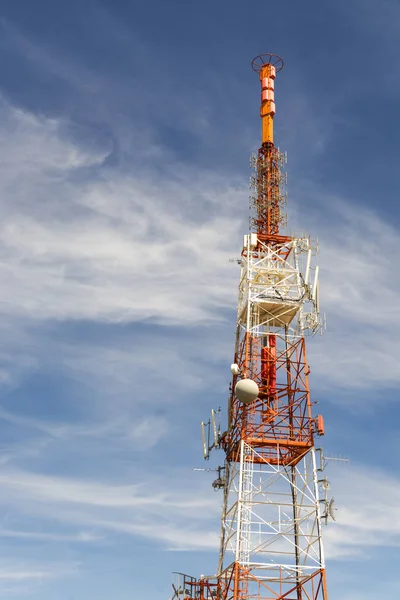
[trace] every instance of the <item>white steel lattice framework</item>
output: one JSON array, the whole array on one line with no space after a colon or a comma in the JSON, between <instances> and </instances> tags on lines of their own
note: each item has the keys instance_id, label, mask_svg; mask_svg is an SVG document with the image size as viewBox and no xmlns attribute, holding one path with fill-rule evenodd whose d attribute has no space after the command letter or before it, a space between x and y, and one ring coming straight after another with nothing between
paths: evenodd
<instances>
[{"instance_id":1,"label":"white steel lattice framework","mask_svg":"<svg viewBox=\"0 0 400 600\"><path fill-rule=\"evenodd\" d=\"M210 428L215 433L212 445L203 436L206 459L212 447L223 448L226 459L214 486L224 490L219 567L215 575L198 579L176 573L173 599L182 600L216 598L223 600L327 600L324 557L321 535L321 518L327 519L328 500L319 498L319 487L324 481L319 479L313 438L324 433L323 418L313 416L308 383L310 369L306 358L305 336L320 330L318 267L312 268L313 248L309 237L298 238L279 234L279 225L282 221L281 206L286 197L282 190L285 179L281 171L286 159L273 144L271 123L263 123L263 144L253 162L255 173L251 180L254 187L252 202L254 208L253 229L244 239L241 260L235 351L227 430L221 434L213 419ZM258 397L248 404L239 401L235 393L237 382L248 378L258 385ZM262 90L270 89L279 65L271 54L259 69ZM262 102L261 116L272 119L275 109L270 94Z\"/></svg>"}]
</instances>

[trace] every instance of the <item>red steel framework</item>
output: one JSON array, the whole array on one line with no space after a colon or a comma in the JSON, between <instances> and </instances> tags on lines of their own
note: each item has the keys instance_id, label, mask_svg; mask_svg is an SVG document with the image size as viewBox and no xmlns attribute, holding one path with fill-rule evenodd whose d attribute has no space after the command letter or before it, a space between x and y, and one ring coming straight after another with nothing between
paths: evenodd
<instances>
[{"instance_id":1,"label":"red steel framework","mask_svg":"<svg viewBox=\"0 0 400 600\"><path fill-rule=\"evenodd\" d=\"M242 273L240 283L236 343L226 431L217 435L212 446L222 448L226 457L223 476L218 485L224 492L219 569L215 575L199 579L176 573L173 598L180 600L328 600L321 531L321 504L328 513L328 502L319 498L319 484L314 444L315 435L324 435L323 417L313 417L308 382L310 370L306 356L305 333L318 330L318 273L316 269L313 286L308 283L312 248L309 238L297 238L281 234L284 175L282 171L284 156L274 144L273 121L275 113L274 79L283 66L283 59L271 53L255 58L251 66L259 74L261 87L262 144L254 161L254 187L252 227L245 240L242 252ZM255 382L258 388L258 396L250 403L241 402L235 392L237 383L243 379ZM302 274L299 256L305 254L306 273ZM303 307L308 304L311 309L307 313Z\"/></svg>"}]
</instances>

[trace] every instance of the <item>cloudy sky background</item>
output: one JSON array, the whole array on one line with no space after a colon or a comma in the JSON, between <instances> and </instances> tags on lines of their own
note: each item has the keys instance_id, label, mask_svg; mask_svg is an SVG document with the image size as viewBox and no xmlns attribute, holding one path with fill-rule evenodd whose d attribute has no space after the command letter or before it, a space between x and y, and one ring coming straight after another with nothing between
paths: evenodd
<instances>
[{"instance_id":1,"label":"cloudy sky background","mask_svg":"<svg viewBox=\"0 0 400 600\"><path fill-rule=\"evenodd\" d=\"M248 221L248 157L260 144L259 87L249 61L262 51L277 52L286 62L276 81L276 135L280 148L288 151L290 232L306 232L319 239L322 306L327 315L328 332L309 341L312 395L326 419L325 453L350 458L350 464L329 464L328 471L338 508L337 522L325 528L330 598L344 600L392 599L400 594L397 566L400 553L399 409L398 405L400 312L399 236L399 99L400 8L396 0L339 0L332 5L315 1L185 1L71 0L67 3L51 0L1 0L0 17L0 598L73 600L146 597L162 600L170 597L171 570L210 574L216 567L221 497L211 489L212 473L193 472L192 467L202 467L199 421L208 417L211 407L225 406L233 346L238 270L235 262ZM216 466L223 457L215 456L208 466Z\"/></svg>"}]
</instances>

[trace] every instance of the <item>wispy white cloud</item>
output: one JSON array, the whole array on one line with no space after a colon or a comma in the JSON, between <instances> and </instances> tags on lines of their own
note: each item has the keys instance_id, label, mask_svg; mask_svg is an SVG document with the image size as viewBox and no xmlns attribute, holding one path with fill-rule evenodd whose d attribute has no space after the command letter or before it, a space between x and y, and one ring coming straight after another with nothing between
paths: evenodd
<instances>
[{"instance_id":1,"label":"wispy white cloud","mask_svg":"<svg viewBox=\"0 0 400 600\"><path fill-rule=\"evenodd\" d=\"M168 476L142 480L132 485L119 485L95 481L91 482L70 478L44 475L36 473L3 469L0 480L4 493L0 501L0 505L17 507L26 517L35 518L40 523L46 523L47 519L69 527L78 525L92 528L95 532L68 533L35 531L19 533L5 524L0 531L0 536L29 538L46 541L67 541L88 542L93 541L112 532L149 538L171 549L191 548L213 548L218 546L218 530L213 531L212 525L219 513L221 497L204 491L191 474L180 474L169 471ZM178 486L183 479L187 482L184 488Z\"/></svg>"},{"instance_id":2,"label":"wispy white cloud","mask_svg":"<svg viewBox=\"0 0 400 600\"><path fill-rule=\"evenodd\" d=\"M0 312L15 319L89 319L115 322L152 319L152 323L187 324L224 319L224 309L235 309L238 272L227 261L239 250L244 212L239 207L247 202L245 190L209 172L195 176L189 167L182 175L176 163L159 183L144 175L133 177L106 170L102 181L96 178L75 186L72 174L88 164L98 164L103 157L82 152L61 134L56 122L17 111L3 104L4 122L14 124L1 134L8 138L9 160L13 160L13 167L3 169L0 281L4 290ZM319 353L318 370L327 382L333 377L343 386L360 387L384 379L389 386L398 380L398 362L390 349L396 345L398 314L397 293L400 283L393 265L398 253L399 237L395 229L372 212L325 194L323 201L330 218L329 223L322 218L312 221L312 230L320 236L322 293L323 307L328 314L329 330L323 342L324 354ZM334 374L331 367L333 357L341 362ZM192 219L192 207L201 205L203 209ZM53 201L55 171L58 200ZM380 331L373 344L368 343L373 333ZM371 362L380 367L374 371L368 367ZM85 360L82 356L79 367L84 368Z\"/></svg>"},{"instance_id":3,"label":"wispy white cloud","mask_svg":"<svg viewBox=\"0 0 400 600\"><path fill-rule=\"evenodd\" d=\"M55 542L76 542L80 543L93 542L97 542L103 539L102 536L91 534L93 533L84 531L74 534L51 533L35 531L25 531L10 529L0 528L0 538L7 538L32 541Z\"/></svg>"},{"instance_id":4,"label":"wispy white cloud","mask_svg":"<svg viewBox=\"0 0 400 600\"><path fill-rule=\"evenodd\" d=\"M324 218L319 223L312 219L313 230L319 233L320 244L321 286L322 308L327 314L327 331L323 338L309 345L311 356L319 386L326 388L334 381L341 389L363 389L390 388L398 383L400 370L397 350L400 328L398 296L400 289L400 278L396 265L399 259L400 237L396 227L382 219L379 213L355 203L321 193L318 198L324 207Z\"/></svg>"},{"instance_id":5,"label":"wispy white cloud","mask_svg":"<svg viewBox=\"0 0 400 600\"><path fill-rule=\"evenodd\" d=\"M34 517L40 523L56 521L66 527L86 525L91 530L70 534L56 532L21 532L5 527L0 532L0 536L26 537L46 541L60 541L93 542L114 533L144 537L163 545L167 549L177 550L214 549L218 546L218 517L222 497L195 482L194 477L168 470L165 478L144 479L134 485L118 485L96 481L89 482L76 479L10 470L0 476L3 493L0 503L16 507L26 516ZM324 536L327 558L331 560L342 560L345 556L356 560L370 558L378 548L399 547L399 514L400 480L378 468L370 469L360 466L353 466L335 477L335 495L338 499L337 521L324 529ZM185 486L180 485L184 477Z\"/></svg>"},{"instance_id":6,"label":"wispy white cloud","mask_svg":"<svg viewBox=\"0 0 400 600\"><path fill-rule=\"evenodd\" d=\"M170 487L163 485L161 479L152 483L148 482L129 485L109 485L97 482L89 482L71 478L44 475L13 470L9 471L4 470L0 475L0 480L7 489L12 491L16 498L23 500L24 490L29 493L31 499L41 501L53 501L69 503L84 504L102 507L126 508L135 508L139 506L144 510L171 510L191 514L201 508L215 508L215 502L211 494L207 499L203 497L196 498L195 494L187 490L176 496Z\"/></svg>"},{"instance_id":7,"label":"wispy white cloud","mask_svg":"<svg viewBox=\"0 0 400 600\"><path fill-rule=\"evenodd\" d=\"M24 594L30 595L46 582L50 582L76 576L79 572L79 563L65 562L62 563L52 560L46 562L38 560L28 560L21 558L2 558L0 561L0 592L3 597L12 597Z\"/></svg>"},{"instance_id":8,"label":"wispy white cloud","mask_svg":"<svg viewBox=\"0 0 400 600\"><path fill-rule=\"evenodd\" d=\"M73 441L82 438L97 438L102 439L117 436L131 442L132 447L137 446L144 450L150 449L164 436L167 430L167 421L163 417L152 415L151 419L138 417L133 422L127 422L122 419L113 421L84 424L73 424L43 420L17 415L0 408L0 420L17 426L21 429L36 431L46 435L37 440L38 448L45 446L49 439ZM24 454L27 448L23 447L22 454ZM21 459L21 452L17 455Z\"/></svg>"},{"instance_id":9,"label":"wispy white cloud","mask_svg":"<svg viewBox=\"0 0 400 600\"><path fill-rule=\"evenodd\" d=\"M0 136L4 154L2 177L2 212L0 279L5 283L1 311L15 316L38 319L86 318L118 321L152 319L165 322L190 322L212 317L217 309L233 305L232 294L234 287L229 276L228 260L232 253L233 241L239 239L239 218L228 214L227 203L234 207L243 191L208 173L194 182L190 172L180 177L171 172L171 179L160 182L105 172L103 178L74 184L72 175L90 164L99 164L104 157L83 152L60 134L57 122L33 116L3 104L4 124ZM200 223L190 219L195 204L210 205L209 213ZM208 293L204 294L204 281L208 286Z\"/></svg>"},{"instance_id":10,"label":"wispy white cloud","mask_svg":"<svg viewBox=\"0 0 400 600\"><path fill-rule=\"evenodd\" d=\"M400 510L399 506L400 490L400 480L397 476L375 467L358 466L349 467L335 474L334 492L338 501L337 522L329 524L324 532L328 558L340 559L346 556L363 559L372 557L377 548L399 547L400 543Z\"/></svg>"}]
</instances>

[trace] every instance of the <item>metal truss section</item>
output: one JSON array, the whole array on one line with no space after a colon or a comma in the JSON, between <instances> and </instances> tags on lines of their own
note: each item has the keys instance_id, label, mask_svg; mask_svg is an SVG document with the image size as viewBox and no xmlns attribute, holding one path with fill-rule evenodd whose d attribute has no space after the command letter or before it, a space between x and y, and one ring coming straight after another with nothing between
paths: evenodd
<instances>
[{"instance_id":1,"label":"metal truss section","mask_svg":"<svg viewBox=\"0 0 400 600\"><path fill-rule=\"evenodd\" d=\"M241 273L239 287L238 312L237 324L256 335L286 328L289 335L298 337L308 332L314 333L320 328L318 268L312 269L311 262L313 249L309 238L287 238L273 244L264 242L254 234L246 235L242 254ZM310 284L310 275L313 270L314 277Z\"/></svg>"},{"instance_id":2,"label":"metal truss section","mask_svg":"<svg viewBox=\"0 0 400 600\"><path fill-rule=\"evenodd\" d=\"M287 162L286 153L283 153L271 143L265 143L259 150L257 157L249 162L254 168L254 173L250 179L250 187L254 190L250 198L250 204L254 209L254 215L250 221L257 231L267 234L274 234L278 233L280 225L286 224L286 215L282 214L281 207L287 203L287 195L284 189L287 179L286 174L282 169Z\"/></svg>"},{"instance_id":3,"label":"metal truss section","mask_svg":"<svg viewBox=\"0 0 400 600\"><path fill-rule=\"evenodd\" d=\"M310 451L304 459L295 466L287 465L272 465L268 462L250 446L242 440L240 451L240 462L231 464L228 472L226 510L222 528L222 553L226 564L220 564L222 573L231 562L238 562L241 566L257 573L257 579L274 584L296 585L320 569L324 568L324 562L321 541L321 525L314 450Z\"/></svg>"},{"instance_id":4,"label":"metal truss section","mask_svg":"<svg viewBox=\"0 0 400 600\"><path fill-rule=\"evenodd\" d=\"M256 382L259 389L259 396L251 405L247 406L238 401L233 392L236 378L233 382L228 415L228 431L222 438L222 445L226 452L228 460L238 461L239 444L241 439L253 447L258 453L254 460L259 460L258 455L276 465L294 465L313 445L313 437L315 422L312 416L308 384L309 366L307 362L304 337L289 343L285 335L271 334L264 339L246 333L238 339L235 359L242 375Z\"/></svg>"},{"instance_id":5,"label":"metal truss section","mask_svg":"<svg viewBox=\"0 0 400 600\"><path fill-rule=\"evenodd\" d=\"M242 566L238 563L233 563L223 574L219 579L217 588L212 595L197 596L202 600L211 600L215 598L223 600L320 600L326 600L326 588L325 569L320 569L315 571L297 583L287 583L283 576L280 582L272 583L266 579L255 569L251 569Z\"/></svg>"}]
</instances>

